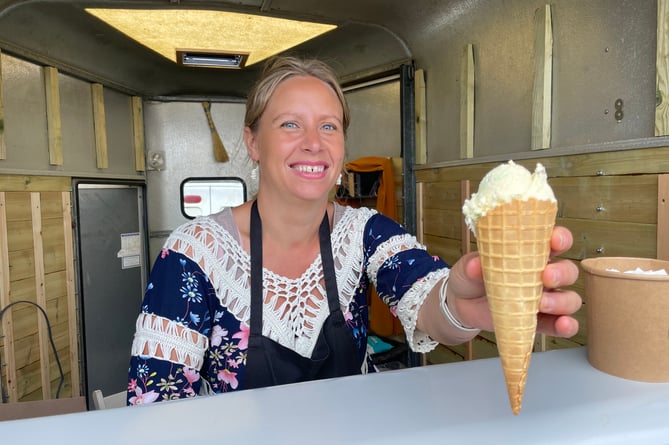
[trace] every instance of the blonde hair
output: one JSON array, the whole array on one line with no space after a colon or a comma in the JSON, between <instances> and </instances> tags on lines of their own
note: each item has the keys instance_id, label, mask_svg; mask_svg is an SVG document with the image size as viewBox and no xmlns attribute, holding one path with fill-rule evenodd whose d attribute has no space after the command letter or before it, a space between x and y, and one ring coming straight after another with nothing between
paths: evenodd
<instances>
[{"instance_id":1,"label":"blonde hair","mask_svg":"<svg viewBox=\"0 0 669 445\"><path fill-rule=\"evenodd\" d=\"M252 88L248 97L245 118L245 125L254 133L257 129L258 123L263 114L272 95L278 86L284 81L295 76L308 76L316 78L330 86L337 96L341 104L343 112L343 130L345 135L350 122L350 111L343 92L332 69L325 63L316 59L303 59L287 56L277 56L267 60L260 78Z\"/></svg>"}]
</instances>

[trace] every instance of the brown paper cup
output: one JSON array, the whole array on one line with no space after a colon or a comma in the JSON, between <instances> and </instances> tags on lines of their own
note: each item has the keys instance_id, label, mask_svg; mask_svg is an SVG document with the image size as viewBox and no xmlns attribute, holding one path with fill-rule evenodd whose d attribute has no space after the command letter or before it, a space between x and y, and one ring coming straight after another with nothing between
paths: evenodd
<instances>
[{"instance_id":1,"label":"brown paper cup","mask_svg":"<svg viewBox=\"0 0 669 445\"><path fill-rule=\"evenodd\" d=\"M669 261L641 258L619 257L602 257L582 260L581 265L585 272L585 293L588 359L592 366L604 372L627 379L649 382L669 382L669 276L622 273L640 267L643 271L665 269L669 274ZM607 271L614 268L620 272Z\"/></svg>"}]
</instances>

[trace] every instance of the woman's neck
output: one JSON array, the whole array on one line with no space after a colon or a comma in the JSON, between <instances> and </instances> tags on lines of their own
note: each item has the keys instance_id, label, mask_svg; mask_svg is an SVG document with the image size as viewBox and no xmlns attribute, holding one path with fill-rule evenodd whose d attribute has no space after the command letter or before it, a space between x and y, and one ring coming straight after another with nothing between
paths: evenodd
<instances>
[{"instance_id":1,"label":"woman's neck","mask_svg":"<svg viewBox=\"0 0 669 445\"><path fill-rule=\"evenodd\" d=\"M312 244L318 237L319 228L325 212L329 209L328 201L314 202L277 200L261 193L256 197L258 209L262 222L264 240L271 240L278 245L282 245L286 248Z\"/></svg>"}]
</instances>

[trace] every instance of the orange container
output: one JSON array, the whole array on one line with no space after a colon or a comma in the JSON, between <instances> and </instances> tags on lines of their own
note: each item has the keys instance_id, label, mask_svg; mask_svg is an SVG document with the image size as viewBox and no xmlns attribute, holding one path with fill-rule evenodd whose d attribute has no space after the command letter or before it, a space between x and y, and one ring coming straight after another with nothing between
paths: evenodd
<instances>
[{"instance_id":1,"label":"orange container","mask_svg":"<svg viewBox=\"0 0 669 445\"><path fill-rule=\"evenodd\" d=\"M587 322L587 338L588 360L596 368L604 372L628 379L647 382L669 382L669 275L632 274L623 272L639 268L643 271L664 269L669 274L669 261L644 258L620 257L601 257L582 260L581 265L585 272L585 299Z\"/></svg>"}]
</instances>

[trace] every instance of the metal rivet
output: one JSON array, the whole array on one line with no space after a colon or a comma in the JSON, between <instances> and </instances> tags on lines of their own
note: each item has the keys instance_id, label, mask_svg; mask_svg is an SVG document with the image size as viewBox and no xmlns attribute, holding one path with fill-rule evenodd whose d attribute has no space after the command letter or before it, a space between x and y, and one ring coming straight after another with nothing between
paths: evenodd
<instances>
[{"instance_id":1,"label":"metal rivet","mask_svg":"<svg viewBox=\"0 0 669 445\"><path fill-rule=\"evenodd\" d=\"M604 247L599 247L597 248L596 249L596 253L600 254L604 253L605 250Z\"/></svg>"},{"instance_id":2,"label":"metal rivet","mask_svg":"<svg viewBox=\"0 0 669 445\"><path fill-rule=\"evenodd\" d=\"M605 175L605 172L602 170L597 170L596 173L597 176L601 176Z\"/></svg>"},{"instance_id":3,"label":"metal rivet","mask_svg":"<svg viewBox=\"0 0 669 445\"><path fill-rule=\"evenodd\" d=\"M605 211L605 208L601 205L600 205L595 208L595 209L597 212L601 212Z\"/></svg>"}]
</instances>

